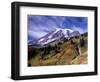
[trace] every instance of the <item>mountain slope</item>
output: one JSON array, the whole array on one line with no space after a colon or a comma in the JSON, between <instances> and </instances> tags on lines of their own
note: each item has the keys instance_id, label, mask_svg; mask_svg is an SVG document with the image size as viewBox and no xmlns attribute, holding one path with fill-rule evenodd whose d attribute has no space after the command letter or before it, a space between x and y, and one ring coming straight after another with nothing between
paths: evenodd
<instances>
[{"instance_id":1,"label":"mountain slope","mask_svg":"<svg viewBox=\"0 0 100 82\"><path fill-rule=\"evenodd\" d=\"M87 64L88 62L88 53L87 48L88 48L87 44L87 40L88 38L86 34L83 34L81 37L84 39L85 43L83 47L79 47L79 48L81 51L79 55L78 52L76 50L76 44L79 44L80 37L78 38L71 38L71 40L66 41L63 43L59 45L59 44L57 45L59 50L60 51L56 52L56 48L52 50L53 46L51 46L51 50L46 49L48 50L45 51L50 51L50 52L45 54L42 59L41 57L41 53L44 51L40 49L37 50L36 48L37 52L38 51L35 56L31 58L28 62L30 64L32 65L30 66L42 66L57 65L72 65ZM71 42L72 39L74 42L74 44L72 43Z\"/></svg>"}]
</instances>

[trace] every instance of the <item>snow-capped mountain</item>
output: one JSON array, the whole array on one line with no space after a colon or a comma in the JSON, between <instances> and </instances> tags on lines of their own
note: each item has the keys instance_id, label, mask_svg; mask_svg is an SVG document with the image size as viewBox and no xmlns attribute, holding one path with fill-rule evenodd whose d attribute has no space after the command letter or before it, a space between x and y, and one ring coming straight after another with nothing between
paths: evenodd
<instances>
[{"instance_id":1,"label":"snow-capped mountain","mask_svg":"<svg viewBox=\"0 0 100 82\"><path fill-rule=\"evenodd\" d=\"M74 31L71 33L70 34L67 30L67 35L68 33L69 37L80 36L80 35L79 31Z\"/></svg>"},{"instance_id":2,"label":"snow-capped mountain","mask_svg":"<svg viewBox=\"0 0 100 82\"><path fill-rule=\"evenodd\" d=\"M78 31L74 31L70 29L64 29L58 28L53 31L44 36L37 41L37 44L44 45L54 41L57 41L61 40L65 38L67 38L75 36L79 36L80 34Z\"/></svg>"}]
</instances>

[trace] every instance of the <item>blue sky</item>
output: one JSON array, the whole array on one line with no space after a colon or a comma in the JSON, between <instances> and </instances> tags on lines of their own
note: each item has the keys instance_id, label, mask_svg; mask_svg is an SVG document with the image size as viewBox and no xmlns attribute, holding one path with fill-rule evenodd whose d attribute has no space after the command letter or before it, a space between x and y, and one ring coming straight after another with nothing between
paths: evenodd
<instances>
[{"instance_id":1,"label":"blue sky","mask_svg":"<svg viewBox=\"0 0 100 82\"><path fill-rule=\"evenodd\" d=\"M66 28L79 31L81 33L87 32L87 28L88 24L87 26L88 22L88 18L86 17L76 17L62 16L42 16L38 15L40 16L36 15L28 15L28 42L32 40L36 40L50 32L56 29L57 28Z\"/></svg>"}]
</instances>

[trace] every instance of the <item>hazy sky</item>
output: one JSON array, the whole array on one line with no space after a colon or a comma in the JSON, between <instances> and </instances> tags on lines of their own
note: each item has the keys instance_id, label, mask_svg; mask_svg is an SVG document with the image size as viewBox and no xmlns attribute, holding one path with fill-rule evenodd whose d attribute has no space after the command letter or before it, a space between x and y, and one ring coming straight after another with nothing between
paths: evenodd
<instances>
[{"instance_id":1,"label":"hazy sky","mask_svg":"<svg viewBox=\"0 0 100 82\"><path fill-rule=\"evenodd\" d=\"M86 17L76 17L62 16L42 16L32 15L28 15L28 42L32 40L36 40L50 32L56 29L57 28L66 28L79 31L81 33L87 32L87 28L88 24L87 26L88 22L88 18Z\"/></svg>"}]
</instances>

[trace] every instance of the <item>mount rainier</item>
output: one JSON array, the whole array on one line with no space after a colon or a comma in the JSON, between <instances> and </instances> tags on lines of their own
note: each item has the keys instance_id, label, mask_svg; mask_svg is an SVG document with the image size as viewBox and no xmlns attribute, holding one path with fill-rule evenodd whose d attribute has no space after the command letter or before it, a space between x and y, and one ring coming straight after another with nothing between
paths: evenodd
<instances>
[{"instance_id":1,"label":"mount rainier","mask_svg":"<svg viewBox=\"0 0 100 82\"><path fill-rule=\"evenodd\" d=\"M36 43L41 45L45 45L54 41L64 40L62 39L67 38L68 38L76 36L80 36L80 35L79 31L75 31L70 29L64 29L58 28L54 30L55 31L50 32L44 36L39 39L38 40Z\"/></svg>"}]
</instances>

